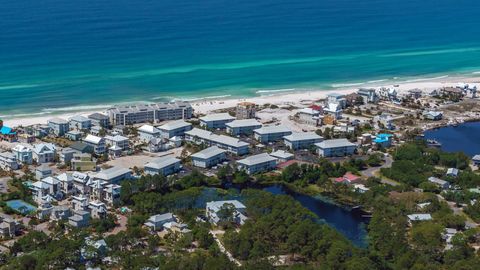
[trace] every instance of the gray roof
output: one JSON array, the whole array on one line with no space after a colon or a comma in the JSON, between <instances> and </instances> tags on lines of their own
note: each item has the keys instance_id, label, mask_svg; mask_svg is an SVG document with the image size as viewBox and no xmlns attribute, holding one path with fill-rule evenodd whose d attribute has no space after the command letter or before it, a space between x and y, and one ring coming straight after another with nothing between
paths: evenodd
<instances>
[{"instance_id":1,"label":"gray roof","mask_svg":"<svg viewBox=\"0 0 480 270\"><path fill-rule=\"evenodd\" d=\"M412 221L422 221L431 220L432 218L430 214L410 214L412 215L408 215L408 218Z\"/></svg>"},{"instance_id":2,"label":"gray roof","mask_svg":"<svg viewBox=\"0 0 480 270\"><path fill-rule=\"evenodd\" d=\"M346 139L333 139L329 140L325 140L319 143L316 143L315 145L320 148L324 149L325 148L336 148L341 147L358 146L355 144L350 142Z\"/></svg>"},{"instance_id":3,"label":"gray roof","mask_svg":"<svg viewBox=\"0 0 480 270\"><path fill-rule=\"evenodd\" d=\"M231 204L237 209L242 208L246 208L244 204L237 200L226 200L224 201L215 201L207 202L206 204L206 208L211 210L215 212L218 212L224 204Z\"/></svg>"},{"instance_id":4,"label":"gray roof","mask_svg":"<svg viewBox=\"0 0 480 270\"><path fill-rule=\"evenodd\" d=\"M117 135L113 136L106 136L105 139L109 141L120 142L124 141L128 141L130 139L128 138L120 135Z\"/></svg>"},{"instance_id":5,"label":"gray roof","mask_svg":"<svg viewBox=\"0 0 480 270\"><path fill-rule=\"evenodd\" d=\"M158 129L163 130L164 130L168 131L177 129L182 128L189 127L187 126L192 126L192 124L184 121L182 120L178 120L176 121L172 121L167 123L163 125L158 127Z\"/></svg>"},{"instance_id":6,"label":"gray roof","mask_svg":"<svg viewBox=\"0 0 480 270\"><path fill-rule=\"evenodd\" d=\"M192 155L190 156L193 158L207 159L218 155L226 152L226 151L221 149L216 146L212 146L208 148L207 148Z\"/></svg>"},{"instance_id":7,"label":"gray roof","mask_svg":"<svg viewBox=\"0 0 480 270\"><path fill-rule=\"evenodd\" d=\"M476 161L480 161L480 154L473 156L472 160Z\"/></svg>"},{"instance_id":8,"label":"gray roof","mask_svg":"<svg viewBox=\"0 0 480 270\"><path fill-rule=\"evenodd\" d=\"M277 125L279 126L264 126L258 129L255 129L254 132L259 134L263 134L280 133L286 133L290 132L291 134L291 130L288 128L282 125Z\"/></svg>"},{"instance_id":9,"label":"gray roof","mask_svg":"<svg viewBox=\"0 0 480 270\"><path fill-rule=\"evenodd\" d=\"M171 156L166 156L158 158L157 158L146 164L145 163L145 167L147 167L157 169L161 169L174 164L180 162L180 160Z\"/></svg>"},{"instance_id":10,"label":"gray roof","mask_svg":"<svg viewBox=\"0 0 480 270\"><path fill-rule=\"evenodd\" d=\"M272 156L278 158L287 159L293 157L294 155L290 153L283 150L278 150L269 154Z\"/></svg>"},{"instance_id":11,"label":"gray roof","mask_svg":"<svg viewBox=\"0 0 480 270\"><path fill-rule=\"evenodd\" d=\"M109 117L103 114L99 113L94 113L89 115L88 114L88 118L96 120L104 120L109 119Z\"/></svg>"},{"instance_id":12,"label":"gray roof","mask_svg":"<svg viewBox=\"0 0 480 270\"><path fill-rule=\"evenodd\" d=\"M250 156L241 160L238 160L237 163L239 163L243 165L250 166L267 162L275 161L278 159L274 157L273 157L266 153L263 153L251 156Z\"/></svg>"},{"instance_id":13,"label":"gray roof","mask_svg":"<svg viewBox=\"0 0 480 270\"><path fill-rule=\"evenodd\" d=\"M242 127L259 126L263 125L255 119L243 119L241 120L235 120L226 124L226 126L231 127L229 128Z\"/></svg>"},{"instance_id":14,"label":"gray roof","mask_svg":"<svg viewBox=\"0 0 480 270\"><path fill-rule=\"evenodd\" d=\"M148 221L155 222L160 222L170 220L174 218L173 214L171 213L166 213L164 214L159 214L151 216L148 220Z\"/></svg>"},{"instance_id":15,"label":"gray roof","mask_svg":"<svg viewBox=\"0 0 480 270\"><path fill-rule=\"evenodd\" d=\"M216 114L210 114L200 118L201 121L209 122L212 121L222 121L233 120L236 118L227 113L218 113Z\"/></svg>"},{"instance_id":16,"label":"gray roof","mask_svg":"<svg viewBox=\"0 0 480 270\"><path fill-rule=\"evenodd\" d=\"M438 178L436 177L429 177L428 180L430 182L438 184L443 186L444 185L449 184L449 182Z\"/></svg>"},{"instance_id":17,"label":"gray roof","mask_svg":"<svg viewBox=\"0 0 480 270\"><path fill-rule=\"evenodd\" d=\"M89 121L87 122L91 121L91 120L85 117L80 115L77 115L72 117L68 120L70 121L79 122L85 122Z\"/></svg>"},{"instance_id":18,"label":"gray roof","mask_svg":"<svg viewBox=\"0 0 480 270\"><path fill-rule=\"evenodd\" d=\"M120 167L114 167L104 170L101 171L94 176L94 178L104 180L109 180L120 176L125 174L130 173L130 170L126 168Z\"/></svg>"},{"instance_id":19,"label":"gray roof","mask_svg":"<svg viewBox=\"0 0 480 270\"><path fill-rule=\"evenodd\" d=\"M291 134L283 137L285 138L284 139L289 141L293 141L312 140L321 140L324 138L314 133L316 132L296 132Z\"/></svg>"},{"instance_id":20,"label":"gray roof","mask_svg":"<svg viewBox=\"0 0 480 270\"><path fill-rule=\"evenodd\" d=\"M209 131L204 130L196 128L192 129L192 130L185 132L185 134L214 142L230 146L235 148L248 146L249 144L236 138L224 135L217 135Z\"/></svg>"},{"instance_id":21,"label":"gray roof","mask_svg":"<svg viewBox=\"0 0 480 270\"><path fill-rule=\"evenodd\" d=\"M48 123L61 124L68 124L68 122L64 119L56 117L56 118L49 119L48 122Z\"/></svg>"},{"instance_id":22,"label":"gray roof","mask_svg":"<svg viewBox=\"0 0 480 270\"><path fill-rule=\"evenodd\" d=\"M191 108L191 107L190 103L182 101L174 101L176 102L165 103L143 104L129 105L115 106L107 110L108 112L119 113L135 113L148 111L161 110L175 109L186 108Z\"/></svg>"}]
</instances>

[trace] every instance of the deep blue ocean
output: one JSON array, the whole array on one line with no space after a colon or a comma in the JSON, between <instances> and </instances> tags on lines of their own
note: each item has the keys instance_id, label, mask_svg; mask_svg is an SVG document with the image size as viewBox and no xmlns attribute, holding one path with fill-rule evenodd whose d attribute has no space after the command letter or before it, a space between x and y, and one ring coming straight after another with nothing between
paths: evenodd
<instances>
[{"instance_id":1,"label":"deep blue ocean","mask_svg":"<svg viewBox=\"0 0 480 270\"><path fill-rule=\"evenodd\" d=\"M112 103L220 96L251 96L283 89L332 89L372 81L408 80L458 74L471 75L480 70L480 0L216 0L189 1L185 0L86 0L76 1L54 0L5 0L0 2L0 116L39 115L52 112L102 107Z\"/></svg>"}]
</instances>

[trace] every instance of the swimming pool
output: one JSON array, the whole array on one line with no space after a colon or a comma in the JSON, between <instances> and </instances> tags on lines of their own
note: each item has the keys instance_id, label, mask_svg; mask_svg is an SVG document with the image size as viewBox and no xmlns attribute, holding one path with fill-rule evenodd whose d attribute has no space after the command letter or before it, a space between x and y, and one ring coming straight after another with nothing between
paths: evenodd
<instances>
[{"instance_id":1,"label":"swimming pool","mask_svg":"<svg viewBox=\"0 0 480 270\"><path fill-rule=\"evenodd\" d=\"M33 212L37 210L37 208L30 204L22 200L12 200L6 202L7 206L8 206L18 212L25 215Z\"/></svg>"}]
</instances>

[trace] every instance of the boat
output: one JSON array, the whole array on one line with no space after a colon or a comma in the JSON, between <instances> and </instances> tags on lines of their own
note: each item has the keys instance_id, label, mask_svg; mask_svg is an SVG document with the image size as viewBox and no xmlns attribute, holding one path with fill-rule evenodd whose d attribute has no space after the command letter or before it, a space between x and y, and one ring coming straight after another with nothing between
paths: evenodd
<instances>
[{"instance_id":1,"label":"boat","mask_svg":"<svg viewBox=\"0 0 480 270\"><path fill-rule=\"evenodd\" d=\"M434 139L427 139L426 142L427 142L427 146L432 147L440 147L443 145L440 142Z\"/></svg>"}]
</instances>

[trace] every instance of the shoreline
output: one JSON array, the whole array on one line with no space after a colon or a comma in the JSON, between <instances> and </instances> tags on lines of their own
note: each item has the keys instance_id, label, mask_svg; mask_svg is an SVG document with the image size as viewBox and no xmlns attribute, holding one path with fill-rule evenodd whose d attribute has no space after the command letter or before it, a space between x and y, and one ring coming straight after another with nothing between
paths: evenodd
<instances>
[{"instance_id":1,"label":"shoreline","mask_svg":"<svg viewBox=\"0 0 480 270\"><path fill-rule=\"evenodd\" d=\"M348 94L353 92L362 87L371 88L390 87L399 86L395 88L400 94L412 89L419 89L426 92L443 87L450 86L455 86L460 83L471 83L480 85L480 74L474 74L476 77L450 77L447 75L434 78L421 78L404 82L391 82L380 80L371 83L359 84L353 84L349 87L334 89L320 89L311 88L305 89L297 88L293 88L273 90L258 90L256 93L261 95L252 97L238 98L233 98L229 95L207 97L202 99L182 99L190 102L196 113L205 114L212 111L235 107L238 102L246 101L255 103L259 105L269 104L280 105L288 105L305 106L318 100L326 98L327 94L334 93ZM12 127L27 126L38 124L46 124L48 119L55 117L59 117L67 119L75 115L86 115L97 112L104 112L109 105L91 105L99 108L82 110L81 107L89 107L85 105L78 106L78 111L70 109L68 112L62 112L61 108L41 116L28 117L28 113L21 117L3 118L5 124ZM125 102L116 104L127 104ZM178 98L175 100L182 100Z\"/></svg>"}]
</instances>

